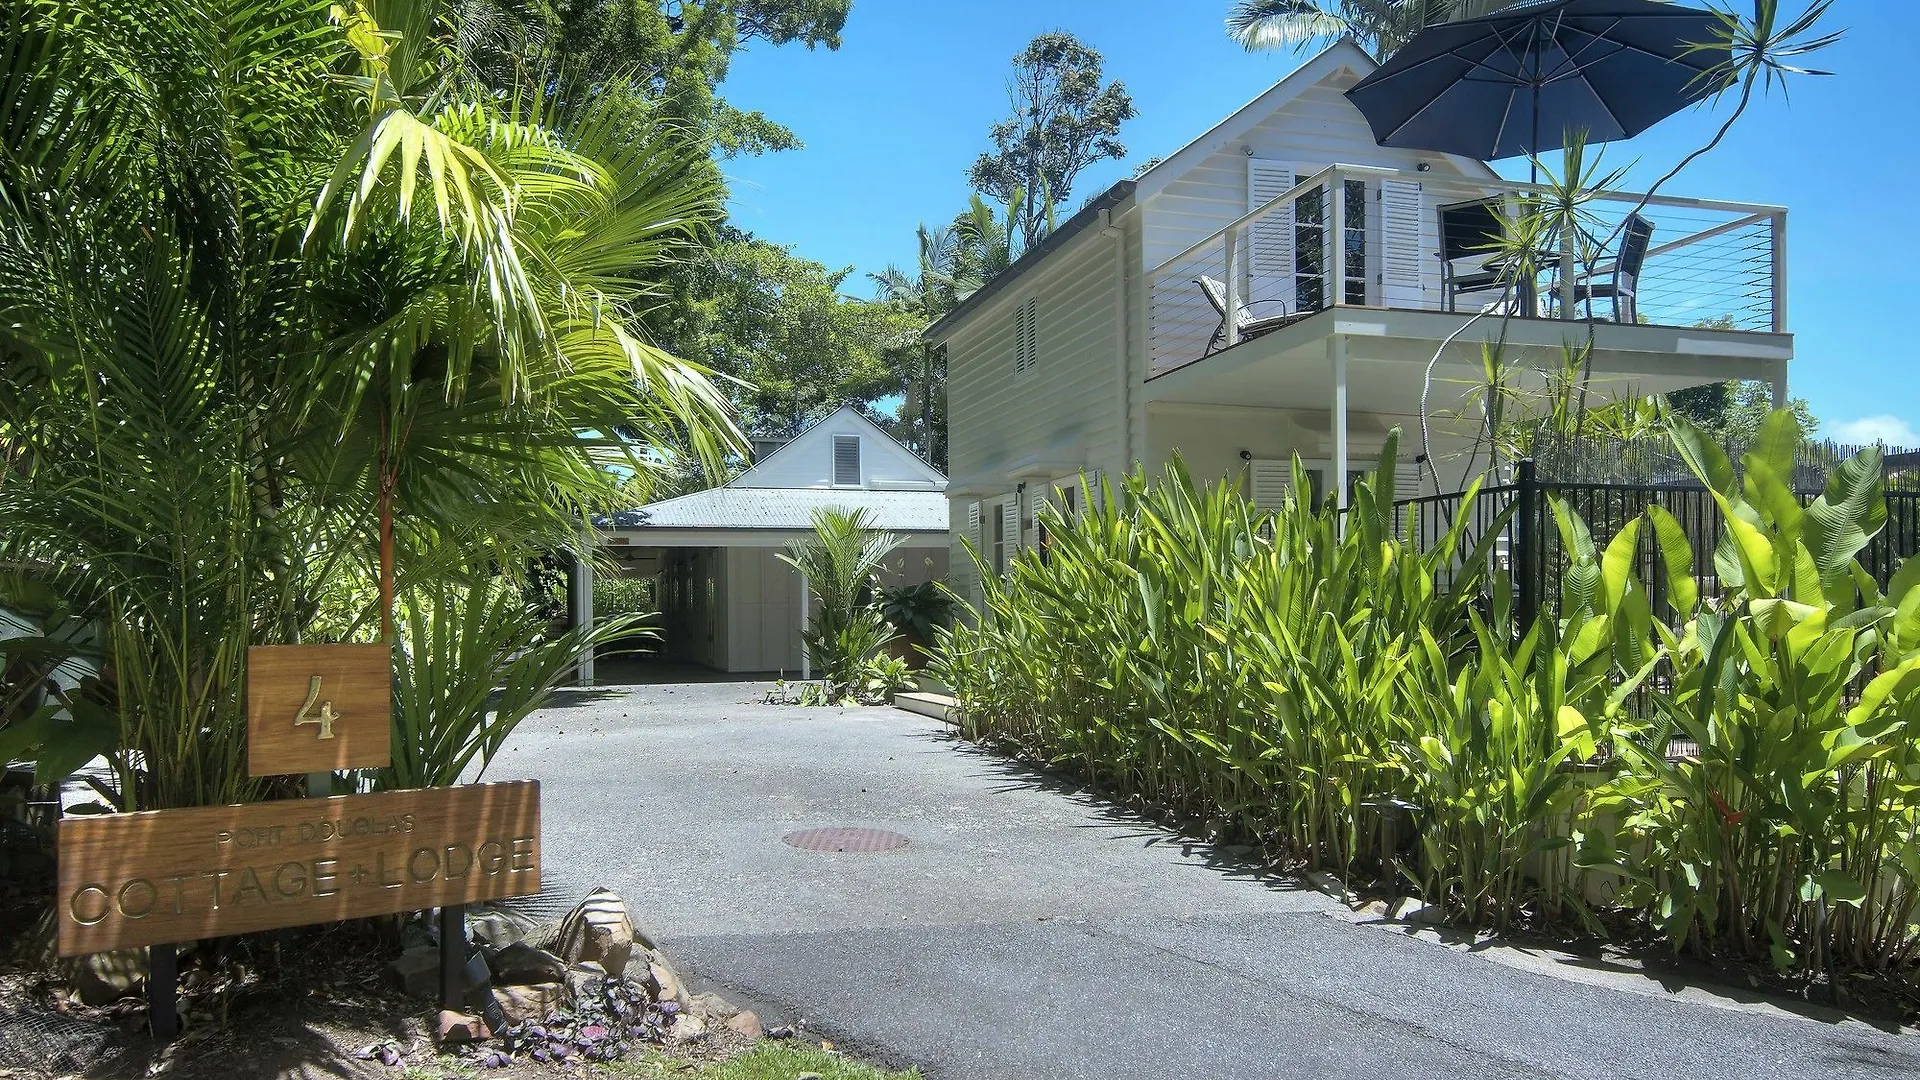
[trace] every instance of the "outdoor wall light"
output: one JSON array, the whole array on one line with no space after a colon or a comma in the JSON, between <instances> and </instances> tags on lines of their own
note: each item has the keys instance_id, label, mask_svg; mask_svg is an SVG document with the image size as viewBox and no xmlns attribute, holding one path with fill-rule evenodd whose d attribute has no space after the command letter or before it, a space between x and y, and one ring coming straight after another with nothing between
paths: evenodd
<instances>
[{"instance_id":1,"label":"outdoor wall light","mask_svg":"<svg viewBox=\"0 0 1920 1080\"><path fill-rule=\"evenodd\" d=\"M1416 164L1416 171L1423 173L1430 172L1432 168L1431 162L1422 161Z\"/></svg>"},{"instance_id":2,"label":"outdoor wall light","mask_svg":"<svg viewBox=\"0 0 1920 1080\"><path fill-rule=\"evenodd\" d=\"M1246 449L1239 450L1239 458L1244 461L1248 461L1252 460L1253 456L1250 450Z\"/></svg>"}]
</instances>

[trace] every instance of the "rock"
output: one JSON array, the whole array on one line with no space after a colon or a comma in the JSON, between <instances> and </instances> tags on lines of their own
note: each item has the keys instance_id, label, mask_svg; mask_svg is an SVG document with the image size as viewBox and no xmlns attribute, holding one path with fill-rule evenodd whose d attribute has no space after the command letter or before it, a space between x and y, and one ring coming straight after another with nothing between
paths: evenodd
<instances>
[{"instance_id":1,"label":"rock","mask_svg":"<svg viewBox=\"0 0 1920 1080\"><path fill-rule=\"evenodd\" d=\"M593 891L562 920L552 951L570 964L597 962L608 972L624 970L633 954L636 935L635 928L621 899L612 891L601 888Z\"/></svg>"},{"instance_id":2,"label":"rock","mask_svg":"<svg viewBox=\"0 0 1920 1080\"><path fill-rule=\"evenodd\" d=\"M1315 889L1327 895L1343 899L1347 896L1347 892L1344 882L1334 874L1326 871L1310 871L1305 876L1306 881Z\"/></svg>"},{"instance_id":3,"label":"rock","mask_svg":"<svg viewBox=\"0 0 1920 1080\"><path fill-rule=\"evenodd\" d=\"M505 908L487 907L472 910L468 917L469 934L473 940L494 949L502 949L517 942L537 940L544 926L550 926L528 916Z\"/></svg>"},{"instance_id":4,"label":"rock","mask_svg":"<svg viewBox=\"0 0 1920 1080\"><path fill-rule=\"evenodd\" d=\"M803 1072L795 1076L794 1080L824 1080L820 1073L809 1072Z\"/></svg>"},{"instance_id":5,"label":"rock","mask_svg":"<svg viewBox=\"0 0 1920 1080\"><path fill-rule=\"evenodd\" d=\"M564 981L571 999L576 1003L597 998L603 995L608 977L607 972L598 963L589 962L572 966L565 972Z\"/></svg>"},{"instance_id":6,"label":"rock","mask_svg":"<svg viewBox=\"0 0 1920 1080\"><path fill-rule=\"evenodd\" d=\"M75 996L87 1006L101 1006L122 998L136 995L144 990L148 972L147 951L143 947L92 954L62 961L63 972L72 986Z\"/></svg>"},{"instance_id":7,"label":"rock","mask_svg":"<svg viewBox=\"0 0 1920 1080\"><path fill-rule=\"evenodd\" d=\"M675 1041L690 1042L704 1038L707 1033L707 1025L705 1020L692 1012L686 1012L676 1015L668 1033Z\"/></svg>"},{"instance_id":8,"label":"rock","mask_svg":"<svg viewBox=\"0 0 1920 1080\"><path fill-rule=\"evenodd\" d=\"M493 989L493 999L510 1025L539 1021L569 1005L566 987L559 982L538 984L501 986Z\"/></svg>"},{"instance_id":9,"label":"rock","mask_svg":"<svg viewBox=\"0 0 1920 1080\"><path fill-rule=\"evenodd\" d=\"M762 1025L756 1014L749 1010L741 1010L725 1021L726 1028L745 1038L758 1041L765 1033Z\"/></svg>"},{"instance_id":10,"label":"rock","mask_svg":"<svg viewBox=\"0 0 1920 1080\"><path fill-rule=\"evenodd\" d=\"M387 966L386 973L390 980L402 992L413 997L432 997L439 993L439 949L434 946L416 946L403 951L400 957Z\"/></svg>"},{"instance_id":11,"label":"rock","mask_svg":"<svg viewBox=\"0 0 1920 1080\"><path fill-rule=\"evenodd\" d=\"M554 955L535 948L523 942L516 942L503 948L487 953L486 963L494 985L529 985L563 982L568 969L567 964Z\"/></svg>"},{"instance_id":12,"label":"rock","mask_svg":"<svg viewBox=\"0 0 1920 1080\"><path fill-rule=\"evenodd\" d=\"M438 1013L435 1029L436 1042L443 1045L477 1042L490 1038L492 1034L484 1020L477 1016L444 1009Z\"/></svg>"},{"instance_id":13,"label":"rock","mask_svg":"<svg viewBox=\"0 0 1920 1080\"><path fill-rule=\"evenodd\" d=\"M643 981L657 1002L675 1001L683 1010L690 1009L691 1000L683 982L669 963L656 952Z\"/></svg>"},{"instance_id":14,"label":"rock","mask_svg":"<svg viewBox=\"0 0 1920 1080\"><path fill-rule=\"evenodd\" d=\"M712 1019L727 1021L741 1011L718 994L707 992L703 992L692 997L689 1003L689 1010Z\"/></svg>"},{"instance_id":15,"label":"rock","mask_svg":"<svg viewBox=\"0 0 1920 1080\"><path fill-rule=\"evenodd\" d=\"M1405 922L1417 925L1432 926L1446 926L1450 921L1444 909L1437 905L1430 904L1417 907L1402 913L1400 917Z\"/></svg>"}]
</instances>

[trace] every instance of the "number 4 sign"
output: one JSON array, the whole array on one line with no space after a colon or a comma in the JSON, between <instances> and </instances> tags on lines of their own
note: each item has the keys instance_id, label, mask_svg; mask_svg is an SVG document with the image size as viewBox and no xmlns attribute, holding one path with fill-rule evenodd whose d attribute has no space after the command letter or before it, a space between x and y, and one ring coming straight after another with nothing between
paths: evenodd
<instances>
[{"instance_id":1,"label":"number 4 sign","mask_svg":"<svg viewBox=\"0 0 1920 1080\"><path fill-rule=\"evenodd\" d=\"M391 763L391 651L387 645L256 646L248 650L249 775L260 776L383 767Z\"/></svg>"}]
</instances>

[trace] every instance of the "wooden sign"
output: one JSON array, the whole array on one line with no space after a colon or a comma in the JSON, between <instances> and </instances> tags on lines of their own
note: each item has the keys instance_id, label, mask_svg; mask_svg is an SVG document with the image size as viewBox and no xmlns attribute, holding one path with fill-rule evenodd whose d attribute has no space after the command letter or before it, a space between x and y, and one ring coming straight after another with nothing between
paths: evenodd
<instances>
[{"instance_id":1,"label":"wooden sign","mask_svg":"<svg viewBox=\"0 0 1920 1080\"><path fill-rule=\"evenodd\" d=\"M385 767L391 763L392 658L390 645L331 645L263 646L248 649L248 769L251 776L260 776Z\"/></svg>"},{"instance_id":2,"label":"wooden sign","mask_svg":"<svg viewBox=\"0 0 1920 1080\"><path fill-rule=\"evenodd\" d=\"M62 819L58 827L58 951L62 957L532 894L540 889L540 818L538 781L514 782Z\"/></svg>"}]
</instances>

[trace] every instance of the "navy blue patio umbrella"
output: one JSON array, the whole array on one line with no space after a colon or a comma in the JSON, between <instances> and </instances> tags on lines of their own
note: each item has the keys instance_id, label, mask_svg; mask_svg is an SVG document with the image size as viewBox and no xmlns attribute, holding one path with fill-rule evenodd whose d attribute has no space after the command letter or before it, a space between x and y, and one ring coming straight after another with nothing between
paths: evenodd
<instances>
[{"instance_id":1,"label":"navy blue patio umbrella","mask_svg":"<svg viewBox=\"0 0 1920 1080\"><path fill-rule=\"evenodd\" d=\"M1593 143L1629 138L1717 89L1703 73L1725 62L1729 54L1719 14L1650 0L1525 0L1488 15L1427 27L1346 94L1367 118L1379 145L1451 153L1483 160L1539 154L1565 146L1568 131L1583 130Z\"/></svg>"}]
</instances>

